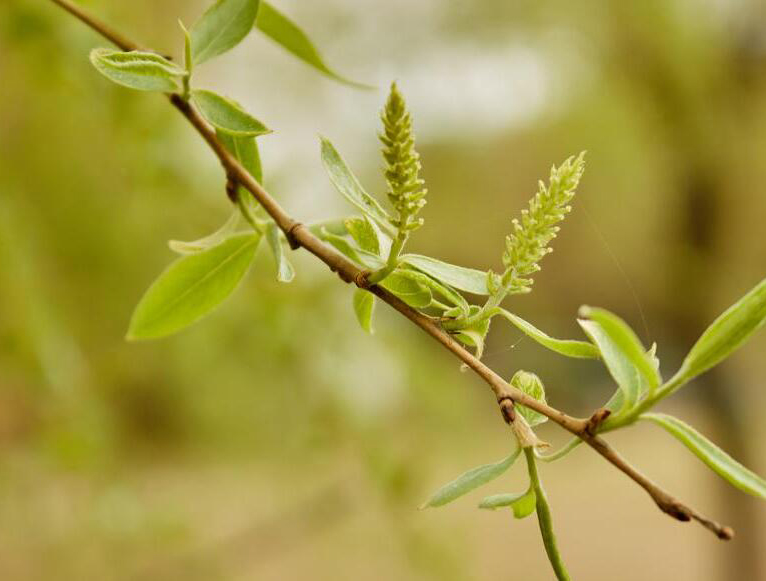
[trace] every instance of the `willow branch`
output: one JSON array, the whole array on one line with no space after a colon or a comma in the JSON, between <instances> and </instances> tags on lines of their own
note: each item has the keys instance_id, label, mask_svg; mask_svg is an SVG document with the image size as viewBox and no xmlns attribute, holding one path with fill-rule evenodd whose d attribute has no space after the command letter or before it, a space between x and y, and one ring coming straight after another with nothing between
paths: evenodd
<instances>
[{"instance_id":1,"label":"willow branch","mask_svg":"<svg viewBox=\"0 0 766 581\"><path fill-rule=\"evenodd\" d=\"M368 290L408 319L452 353L490 386L506 422L513 423L512 404L521 404L542 414L589 445L609 462L632 479L648 493L662 511L680 521L696 520L712 531L721 539L729 539L734 535L732 530L706 518L670 495L627 462L605 441L594 433L600 421L597 417L582 419L573 417L538 400L513 387L461 345L433 319L413 309L382 287L369 283L367 278L369 271L361 269L339 252L319 239L305 226L291 217L279 204L226 149L218 139L214 131L192 106L177 94L169 94L170 102L193 126L217 156L229 180L237 183L249 191L284 233L293 249L303 248L323 262L344 281ZM123 50L138 50L140 46L116 32L67 0L51 0L105 38Z\"/></svg>"}]
</instances>

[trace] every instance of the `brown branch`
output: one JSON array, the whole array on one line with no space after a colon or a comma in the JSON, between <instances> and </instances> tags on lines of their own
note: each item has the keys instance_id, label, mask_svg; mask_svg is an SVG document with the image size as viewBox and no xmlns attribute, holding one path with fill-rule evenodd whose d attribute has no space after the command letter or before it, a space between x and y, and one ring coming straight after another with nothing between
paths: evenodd
<instances>
[{"instance_id":1,"label":"brown branch","mask_svg":"<svg viewBox=\"0 0 766 581\"><path fill-rule=\"evenodd\" d=\"M249 191L285 234L292 248L304 248L322 261L346 283L352 283L371 292L415 324L452 353L486 382L494 393L506 421L513 422L512 404L520 404L539 412L584 441L613 465L632 479L648 493L663 512L680 521L696 520L722 539L730 539L733 535L732 529L721 525L704 517L669 494L632 466L601 438L594 434L598 425L606 416L598 410L590 419L575 418L540 401L511 386L501 377L474 356L432 319L413 309L380 286L368 284L366 271L361 269L343 255L311 233L309 229L288 215L276 201L228 151L218 139L214 131L190 104L177 94L170 94L169 98L174 107L182 113L217 155L224 169L228 180L233 180ZM51 0L123 50L137 50L139 45L123 37L67 0Z\"/></svg>"}]
</instances>

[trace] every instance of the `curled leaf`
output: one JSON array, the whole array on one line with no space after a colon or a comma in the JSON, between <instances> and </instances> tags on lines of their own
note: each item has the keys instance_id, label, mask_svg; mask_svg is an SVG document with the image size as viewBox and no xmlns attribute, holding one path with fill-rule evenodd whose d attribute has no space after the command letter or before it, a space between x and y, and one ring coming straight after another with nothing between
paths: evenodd
<instances>
[{"instance_id":1,"label":"curled leaf","mask_svg":"<svg viewBox=\"0 0 766 581\"><path fill-rule=\"evenodd\" d=\"M545 390L542 382L536 374L522 370L518 370L514 375L509 383L513 387L541 402L546 403ZM539 413L520 404L517 404L517 411L526 419L530 426L535 426L548 421L547 417Z\"/></svg>"},{"instance_id":2,"label":"curled leaf","mask_svg":"<svg viewBox=\"0 0 766 581\"><path fill-rule=\"evenodd\" d=\"M647 352L634 332L621 318L606 310L598 308L584 306L579 310L582 317L596 321L609 336L611 340L631 362L640 373L650 393L654 391L662 381L658 371L658 364L655 354Z\"/></svg>"},{"instance_id":3,"label":"curled leaf","mask_svg":"<svg viewBox=\"0 0 766 581\"><path fill-rule=\"evenodd\" d=\"M91 63L99 72L113 82L136 90L170 92L177 91L179 87L177 79L184 76L186 72L160 55L141 51L133 51L127 52L104 48L96 48L90 52Z\"/></svg>"},{"instance_id":4,"label":"curled leaf","mask_svg":"<svg viewBox=\"0 0 766 581\"><path fill-rule=\"evenodd\" d=\"M591 344L586 342L574 340L564 340L552 338L527 321L518 316L503 309L499 309L498 313L505 318L525 334L543 346L553 351L566 356L574 358L599 358L599 353L598 348Z\"/></svg>"}]
</instances>

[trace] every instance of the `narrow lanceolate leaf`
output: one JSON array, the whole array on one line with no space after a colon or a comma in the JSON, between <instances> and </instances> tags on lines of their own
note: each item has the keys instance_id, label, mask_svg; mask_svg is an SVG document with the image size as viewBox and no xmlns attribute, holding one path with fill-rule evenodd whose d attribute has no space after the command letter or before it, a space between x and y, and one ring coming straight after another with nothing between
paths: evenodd
<instances>
[{"instance_id":1,"label":"narrow lanceolate leaf","mask_svg":"<svg viewBox=\"0 0 766 581\"><path fill-rule=\"evenodd\" d=\"M763 326L766 321L766 278L717 318L700 337L687 356L677 375L682 381L687 381L709 369L727 357L743 344L753 333Z\"/></svg>"},{"instance_id":2,"label":"narrow lanceolate leaf","mask_svg":"<svg viewBox=\"0 0 766 581\"><path fill-rule=\"evenodd\" d=\"M356 317L361 327L368 333L373 333L372 320L375 303L375 298L373 294L360 288L355 290L353 298L353 305Z\"/></svg>"},{"instance_id":3,"label":"narrow lanceolate leaf","mask_svg":"<svg viewBox=\"0 0 766 581\"><path fill-rule=\"evenodd\" d=\"M374 88L367 85L348 80L329 68L315 46L302 30L294 23L270 4L262 1L257 15L256 26L260 31L298 58L322 73L335 80L349 85L361 88Z\"/></svg>"},{"instance_id":4,"label":"narrow lanceolate leaf","mask_svg":"<svg viewBox=\"0 0 766 581\"><path fill-rule=\"evenodd\" d=\"M482 509L487 509L494 510L509 507L522 498L528 493L526 492L519 493L504 493L487 496L479 503L478 507Z\"/></svg>"},{"instance_id":5,"label":"narrow lanceolate leaf","mask_svg":"<svg viewBox=\"0 0 766 581\"><path fill-rule=\"evenodd\" d=\"M379 256L381 255L381 247L377 229L371 221L365 216L360 218L358 217L349 218L344 221L345 228L361 249Z\"/></svg>"},{"instance_id":6,"label":"narrow lanceolate leaf","mask_svg":"<svg viewBox=\"0 0 766 581\"><path fill-rule=\"evenodd\" d=\"M420 508L437 507L445 505L500 476L510 468L520 453L519 447L514 452L504 459L496 463L476 467L464 473L435 492Z\"/></svg>"},{"instance_id":7,"label":"narrow lanceolate leaf","mask_svg":"<svg viewBox=\"0 0 766 581\"><path fill-rule=\"evenodd\" d=\"M515 388L541 402L546 403L545 390L542 382L536 374L522 370L518 370L514 375L509 383ZM533 427L545 422L549 419L542 414L518 403L517 408L519 412L527 421L529 425Z\"/></svg>"},{"instance_id":8,"label":"narrow lanceolate leaf","mask_svg":"<svg viewBox=\"0 0 766 581\"><path fill-rule=\"evenodd\" d=\"M388 214L373 197L366 192L332 144L327 139L321 138L321 152L323 164L334 186L339 193L371 219L388 234L395 234L389 222L390 218Z\"/></svg>"},{"instance_id":9,"label":"narrow lanceolate leaf","mask_svg":"<svg viewBox=\"0 0 766 581\"><path fill-rule=\"evenodd\" d=\"M255 22L259 6L259 0L219 0L210 7L194 25L191 30L191 50L194 64L199 64L225 52L237 45L251 30Z\"/></svg>"},{"instance_id":10,"label":"narrow lanceolate leaf","mask_svg":"<svg viewBox=\"0 0 766 581\"><path fill-rule=\"evenodd\" d=\"M606 332L598 322L580 319L579 323L585 332L598 348L602 358L610 373L620 389L621 397L617 398L613 397L606 407L614 412L628 411L634 407L638 400L640 393L640 383L638 370ZM614 417L609 419L614 421ZM611 407L616 405L620 407Z\"/></svg>"},{"instance_id":11,"label":"narrow lanceolate leaf","mask_svg":"<svg viewBox=\"0 0 766 581\"><path fill-rule=\"evenodd\" d=\"M275 261L277 272L277 281L287 283L293 280L295 273L293 268L286 255L285 249L282 243L282 239L281 231L275 223L271 222L266 226L266 238Z\"/></svg>"},{"instance_id":12,"label":"narrow lanceolate leaf","mask_svg":"<svg viewBox=\"0 0 766 581\"><path fill-rule=\"evenodd\" d=\"M433 297L430 289L402 272L395 271L378 284L389 291L410 306L414 308L425 308L431 305Z\"/></svg>"},{"instance_id":13,"label":"narrow lanceolate leaf","mask_svg":"<svg viewBox=\"0 0 766 581\"><path fill-rule=\"evenodd\" d=\"M127 336L127 340L153 339L172 334L195 322L212 311L233 292L249 267L260 239L258 234L250 233L232 236L220 244L201 252L185 256L172 263L148 289L133 313Z\"/></svg>"},{"instance_id":14,"label":"narrow lanceolate leaf","mask_svg":"<svg viewBox=\"0 0 766 581\"><path fill-rule=\"evenodd\" d=\"M260 184L263 180L263 176L260 155L255 136L241 136L233 135L217 129L215 133L224 146Z\"/></svg>"},{"instance_id":15,"label":"narrow lanceolate leaf","mask_svg":"<svg viewBox=\"0 0 766 581\"><path fill-rule=\"evenodd\" d=\"M478 270L454 265L430 257L414 254L406 254L401 257L402 261L410 265L440 281L456 289L479 295L486 295L490 294L487 288L487 273Z\"/></svg>"},{"instance_id":16,"label":"narrow lanceolate leaf","mask_svg":"<svg viewBox=\"0 0 766 581\"><path fill-rule=\"evenodd\" d=\"M580 310L580 316L596 321L609 336L612 341L632 363L640 373L649 392L653 392L662 381L656 363L656 358L648 353L635 333L621 318L604 309L583 306Z\"/></svg>"},{"instance_id":17,"label":"narrow lanceolate leaf","mask_svg":"<svg viewBox=\"0 0 766 581\"><path fill-rule=\"evenodd\" d=\"M756 497L766 499L766 481L742 465L686 423L670 415L655 413L643 413L640 418L655 422L666 430L680 441L709 467L734 486Z\"/></svg>"},{"instance_id":18,"label":"narrow lanceolate leaf","mask_svg":"<svg viewBox=\"0 0 766 581\"><path fill-rule=\"evenodd\" d=\"M117 50L102 48L98 48L91 51L90 56L91 63L100 73L115 83L134 89L148 91L173 92L179 90L178 79L186 74L185 71L161 56L153 53L137 51L125 52Z\"/></svg>"},{"instance_id":19,"label":"narrow lanceolate leaf","mask_svg":"<svg viewBox=\"0 0 766 581\"><path fill-rule=\"evenodd\" d=\"M586 342L575 340L564 340L552 338L542 331L538 329L530 323L518 316L503 309L500 314L525 334L543 346L553 351L566 356L574 358L599 358L599 349L592 344Z\"/></svg>"},{"instance_id":20,"label":"narrow lanceolate leaf","mask_svg":"<svg viewBox=\"0 0 766 581\"><path fill-rule=\"evenodd\" d=\"M239 211L235 210L221 228L208 236L192 241L187 242L175 240L170 240L168 244L171 250L179 254L192 254L200 252L219 244L227 238L235 233L237 225L239 221Z\"/></svg>"},{"instance_id":21,"label":"narrow lanceolate leaf","mask_svg":"<svg viewBox=\"0 0 766 581\"><path fill-rule=\"evenodd\" d=\"M241 137L262 135L272 132L265 125L245 111L235 102L210 91L204 90L193 90L192 95L192 100L204 118L217 129L230 134Z\"/></svg>"}]
</instances>

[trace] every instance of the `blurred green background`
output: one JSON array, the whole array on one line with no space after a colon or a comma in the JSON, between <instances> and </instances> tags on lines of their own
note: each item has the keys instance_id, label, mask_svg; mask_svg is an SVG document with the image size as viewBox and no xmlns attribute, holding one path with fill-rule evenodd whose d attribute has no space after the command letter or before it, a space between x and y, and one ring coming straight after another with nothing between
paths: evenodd
<instances>
[{"instance_id":1,"label":"blurred green background","mask_svg":"<svg viewBox=\"0 0 766 581\"><path fill-rule=\"evenodd\" d=\"M293 256L299 275L293 285L279 285L265 251L236 295L204 322L168 340L132 345L122 340L132 308L149 282L172 258L166 240L198 238L219 226L229 214L220 167L201 141L161 97L122 89L102 79L88 64L87 52L106 43L47 1L13 0L0 3L0 576L4 580L255 579L550 580L535 520L514 521L509 513L477 511L481 491L440 510L415 510L432 490L469 467L501 458L512 444L488 389L401 317L379 307L374 337L359 330L350 306L352 292L303 251ZM426 224L411 240L412 250L478 268L498 267L504 234L552 163L587 148L589 164L576 204L537 280L534 293L509 300L509 307L557 337L576 337L576 308L586 302L621 313L648 344L656 339L666 376L712 318L766 275L766 162L766 12L760 0L535 1L335 0L322 2L274 1L315 39L331 63L348 76L380 86L380 91L360 92L328 81L258 34L199 71L198 83L236 98L276 132L260 140L267 186L293 214L306 222L351 213L322 174L317 133L330 137L370 190L383 192L376 132L387 85L395 78L411 104L429 190ZM662 515L638 487L585 448L543 470L564 557L577 580L766 580L766 506L730 488L656 426L638 425L610 438L619 450L677 496L738 531L734 541L723 544L699 526L677 523ZM663 404L761 474L766 473L766 334L760 334L726 363ZM484 360L507 377L521 367L539 372L553 405L583 416L603 402L612 388L598 363L563 360L537 347L514 330L496 323ZM82 4L140 43L179 57L181 38L175 19L192 23L206 3L176 0L92 1ZM518 466L485 492L515 491L525 485L525 472ZM560 429L545 425L540 434L554 444L566 440Z\"/></svg>"}]
</instances>

